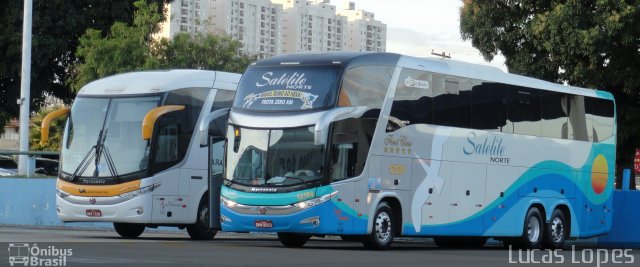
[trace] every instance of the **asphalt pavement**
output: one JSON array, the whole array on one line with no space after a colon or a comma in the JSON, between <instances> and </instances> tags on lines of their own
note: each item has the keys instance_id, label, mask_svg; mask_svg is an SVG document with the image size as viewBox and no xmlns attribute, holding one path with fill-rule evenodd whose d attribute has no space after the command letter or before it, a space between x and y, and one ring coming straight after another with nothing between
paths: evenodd
<instances>
[{"instance_id":1,"label":"asphalt pavement","mask_svg":"<svg viewBox=\"0 0 640 267\"><path fill-rule=\"evenodd\" d=\"M397 239L389 251L366 251L360 243L345 242L336 237L313 238L301 249L284 248L273 234L247 234L219 233L213 241L191 241L185 232L177 231L146 231L139 239L121 239L115 232L108 230L86 230L62 228L14 227L0 226L0 246L4 246L8 249L0 249L0 266L10 266L12 258L15 266L199 266L434 266L438 267L451 266L526 266L542 264L546 260L553 263L544 266L639 266L640 254L635 250L599 250L595 248L568 247L561 251L522 251L505 249L500 243L492 242L482 249L465 250L459 249L443 249L436 247L430 239Z\"/></svg>"}]
</instances>

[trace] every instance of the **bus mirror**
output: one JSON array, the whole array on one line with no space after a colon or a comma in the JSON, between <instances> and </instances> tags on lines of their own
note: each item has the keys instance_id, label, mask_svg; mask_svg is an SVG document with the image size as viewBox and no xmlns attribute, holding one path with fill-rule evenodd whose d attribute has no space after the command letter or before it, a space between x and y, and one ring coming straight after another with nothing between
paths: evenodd
<instances>
[{"instance_id":1,"label":"bus mirror","mask_svg":"<svg viewBox=\"0 0 640 267\"><path fill-rule=\"evenodd\" d=\"M341 120L349 118L356 118L362 116L367 109L367 107L359 106L361 107L343 107L330 110L326 112L320 117L318 121L315 125L314 136L314 145L322 145L326 144L328 137L328 130L329 126L332 122Z\"/></svg>"},{"instance_id":2,"label":"bus mirror","mask_svg":"<svg viewBox=\"0 0 640 267\"><path fill-rule=\"evenodd\" d=\"M185 106L181 105L168 105L164 106L160 106L150 110L145 116L142 122L142 140L150 140L152 136L154 130L155 122L162 116L167 113L171 112L185 109Z\"/></svg>"},{"instance_id":3,"label":"bus mirror","mask_svg":"<svg viewBox=\"0 0 640 267\"><path fill-rule=\"evenodd\" d=\"M40 144L43 145L47 143L49 138L49 130L52 120L58 117L68 114L71 110L68 108L63 108L54 111L46 115L43 120L41 124L41 137Z\"/></svg>"},{"instance_id":4,"label":"bus mirror","mask_svg":"<svg viewBox=\"0 0 640 267\"><path fill-rule=\"evenodd\" d=\"M222 108L224 109L219 109L206 115L206 116L200 123L198 127L199 131L200 139L200 146L208 146L209 136L216 138L224 138L227 123L230 110L229 108Z\"/></svg>"}]
</instances>

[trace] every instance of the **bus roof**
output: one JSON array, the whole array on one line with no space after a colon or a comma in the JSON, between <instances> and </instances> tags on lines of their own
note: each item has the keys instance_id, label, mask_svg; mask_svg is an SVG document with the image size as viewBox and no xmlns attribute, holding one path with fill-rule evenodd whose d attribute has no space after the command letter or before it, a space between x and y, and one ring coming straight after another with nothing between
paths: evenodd
<instances>
[{"instance_id":1,"label":"bus roof","mask_svg":"<svg viewBox=\"0 0 640 267\"><path fill-rule=\"evenodd\" d=\"M608 92L558 84L538 79L507 73L498 68L490 66L463 62L449 59L433 58L422 58L407 56L391 53L367 52L308 52L304 53L290 54L277 56L257 61L252 66L260 67L264 66L309 65L340 65L346 68L350 68L359 65L389 65L435 72L441 74L464 77L488 81L560 92L609 99L613 99L613 96Z\"/></svg>"},{"instance_id":2,"label":"bus roof","mask_svg":"<svg viewBox=\"0 0 640 267\"><path fill-rule=\"evenodd\" d=\"M430 71L448 75L464 77L519 86L528 87L551 91L602 98L613 100L613 95L609 92L572 86L563 85L525 76L513 74L505 72L498 68L490 66L463 62L449 59L433 58L421 58L406 56L402 56L397 64L402 67Z\"/></svg>"},{"instance_id":3,"label":"bus roof","mask_svg":"<svg viewBox=\"0 0 640 267\"><path fill-rule=\"evenodd\" d=\"M84 86L77 95L135 95L164 92L180 88L201 87L234 90L241 76L240 74L223 72L200 70L156 70L152 71L144 71L119 74L96 80Z\"/></svg>"}]
</instances>

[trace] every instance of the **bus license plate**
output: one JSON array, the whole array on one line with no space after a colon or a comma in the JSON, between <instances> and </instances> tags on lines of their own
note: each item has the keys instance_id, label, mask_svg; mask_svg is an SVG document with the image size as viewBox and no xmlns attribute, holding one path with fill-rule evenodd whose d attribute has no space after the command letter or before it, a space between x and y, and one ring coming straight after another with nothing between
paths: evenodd
<instances>
[{"instance_id":1,"label":"bus license plate","mask_svg":"<svg viewBox=\"0 0 640 267\"><path fill-rule=\"evenodd\" d=\"M86 210L86 215L89 217L102 217L102 214L100 210Z\"/></svg>"},{"instance_id":2,"label":"bus license plate","mask_svg":"<svg viewBox=\"0 0 640 267\"><path fill-rule=\"evenodd\" d=\"M271 220L256 220L255 223L255 227L258 228L273 228L273 224Z\"/></svg>"}]
</instances>

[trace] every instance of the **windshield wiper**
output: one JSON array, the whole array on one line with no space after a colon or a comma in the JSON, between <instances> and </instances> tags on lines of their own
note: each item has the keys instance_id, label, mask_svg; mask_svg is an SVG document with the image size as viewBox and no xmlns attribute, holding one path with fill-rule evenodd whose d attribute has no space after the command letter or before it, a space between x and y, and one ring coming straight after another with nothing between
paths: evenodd
<instances>
[{"instance_id":1,"label":"windshield wiper","mask_svg":"<svg viewBox=\"0 0 640 267\"><path fill-rule=\"evenodd\" d=\"M96 166L97 166L99 159L99 154L98 147L100 143L103 136L103 130L100 130L96 144L87 152L83 159L74 171L74 172L70 178L70 181L74 181L76 177L80 174L84 173L88 167L90 162L94 159L94 156L96 158L95 162ZM97 172L97 167L95 171L94 169L94 177L95 175L96 177L95 172ZM95 153L91 152L95 151Z\"/></svg>"},{"instance_id":2,"label":"windshield wiper","mask_svg":"<svg viewBox=\"0 0 640 267\"><path fill-rule=\"evenodd\" d=\"M101 149L103 150L103 154L105 158L107 165L108 168L112 176L115 178L115 179L117 183L118 175L115 165L108 149L104 144L100 145L102 146Z\"/></svg>"},{"instance_id":3,"label":"windshield wiper","mask_svg":"<svg viewBox=\"0 0 640 267\"><path fill-rule=\"evenodd\" d=\"M70 178L70 181L73 182L77 176L78 174L82 174L87 168L95 155L96 154L92 153L95 149L94 145L87 153L79 164L74 171Z\"/></svg>"}]
</instances>

